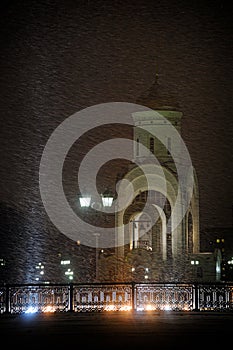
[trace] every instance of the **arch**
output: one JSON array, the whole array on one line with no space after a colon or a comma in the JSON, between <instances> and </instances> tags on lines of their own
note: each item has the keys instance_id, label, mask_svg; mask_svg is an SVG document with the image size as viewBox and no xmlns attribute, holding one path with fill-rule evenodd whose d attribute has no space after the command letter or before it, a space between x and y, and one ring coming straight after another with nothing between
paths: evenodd
<instances>
[{"instance_id":1,"label":"arch","mask_svg":"<svg viewBox=\"0 0 233 350\"><path fill-rule=\"evenodd\" d=\"M156 191L162 193L169 202L170 204L172 217L170 219L171 226L169 229L171 236L171 251L170 256L179 255L182 244L182 224L178 225L177 221L180 216L183 215L182 198L178 197L182 195L178 192L178 182L175 175L169 170L163 167L164 177L160 177L159 173L154 173L155 167L148 164L144 166L145 175L139 167L135 167L125 175L124 179L128 180L128 185L123 188L122 192L120 188L121 184L119 186L118 192L121 192L123 197L127 200L132 194L132 187L133 189L133 197L127 207L117 213L116 224L116 233L117 245L121 247L121 255L124 255L125 234L124 229L124 219L127 208L131 205L133 201L140 193L148 190L148 178L152 185L149 191ZM165 219L162 224L164 228ZM163 250L163 259L165 255ZM176 213L174 210L176 207Z\"/></svg>"}]
</instances>

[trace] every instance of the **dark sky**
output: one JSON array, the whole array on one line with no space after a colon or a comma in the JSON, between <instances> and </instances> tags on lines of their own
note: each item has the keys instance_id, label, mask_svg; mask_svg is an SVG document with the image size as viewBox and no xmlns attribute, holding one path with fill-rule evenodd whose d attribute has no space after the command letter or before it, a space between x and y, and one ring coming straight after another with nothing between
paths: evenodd
<instances>
[{"instance_id":1,"label":"dark sky","mask_svg":"<svg viewBox=\"0 0 233 350\"><path fill-rule=\"evenodd\" d=\"M66 118L85 107L105 102L118 101L135 103L140 96L154 84L156 74L159 74L159 81L179 103L183 112L182 135L189 151L198 176L200 193L200 219L202 228L212 226L227 227L232 225L233 188L232 184L233 144L233 52L232 48L233 36L231 3L224 1L128 1L71 1L1 1L1 141L0 193L1 201L24 212L31 220L36 219L39 226L43 216L43 208L40 200L38 177L40 160L44 146L53 130Z\"/></svg>"}]
</instances>

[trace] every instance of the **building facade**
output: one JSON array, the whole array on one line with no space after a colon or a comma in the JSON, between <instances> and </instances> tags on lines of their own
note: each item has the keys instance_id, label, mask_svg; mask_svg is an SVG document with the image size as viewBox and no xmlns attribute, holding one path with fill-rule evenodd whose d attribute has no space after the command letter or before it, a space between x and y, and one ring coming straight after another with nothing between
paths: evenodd
<instances>
[{"instance_id":1,"label":"building facade","mask_svg":"<svg viewBox=\"0 0 233 350\"><path fill-rule=\"evenodd\" d=\"M185 146L182 140L181 133L182 113L176 105L171 105L166 95L161 95L157 81L155 85L160 94L155 100L148 98L139 100L140 104L147 106L145 111L137 112L132 115L134 122L133 140L134 144L134 158L118 189L118 193L125 197L123 201L129 203L123 210L116 209L116 244L115 255L100 259L101 271L100 279L131 280L138 281L149 280L157 282L199 281L220 281L221 277L220 273L221 255L219 251L204 253L200 252L199 207L199 193L197 177L194 169L190 164L191 180L186 181L187 167L184 151Z\"/></svg>"}]
</instances>

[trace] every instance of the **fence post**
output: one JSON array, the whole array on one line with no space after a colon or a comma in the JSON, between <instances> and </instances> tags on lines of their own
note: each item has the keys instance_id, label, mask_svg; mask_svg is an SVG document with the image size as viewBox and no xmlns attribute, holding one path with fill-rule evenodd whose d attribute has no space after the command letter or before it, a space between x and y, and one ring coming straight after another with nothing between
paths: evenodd
<instances>
[{"instance_id":1,"label":"fence post","mask_svg":"<svg viewBox=\"0 0 233 350\"><path fill-rule=\"evenodd\" d=\"M6 314L10 313L10 290L9 286L6 285L6 292L5 307L5 313L8 313Z\"/></svg>"},{"instance_id":2,"label":"fence post","mask_svg":"<svg viewBox=\"0 0 233 350\"><path fill-rule=\"evenodd\" d=\"M73 306L73 285L72 282L69 286L69 310L67 311L72 312L74 311Z\"/></svg>"},{"instance_id":3,"label":"fence post","mask_svg":"<svg viewBox=\"0 0 233 350\"><path fill-rule=\"evenodd\" d=\"M135 309L135 282L133 282L131 283L132 287L132 301L131 299L132 310L134 313Z\"/></svg>"},{"instance_id":4,"label":"fence post","mask_svg":"<svg viewBox=\"0 0 233 350\"><path fill-rule=\"evenodd\" d=\"M196 282L194 285L194 304L195 306L194 311L199 311L199 290L198 285Z\"/></svg>"}]
</instances>

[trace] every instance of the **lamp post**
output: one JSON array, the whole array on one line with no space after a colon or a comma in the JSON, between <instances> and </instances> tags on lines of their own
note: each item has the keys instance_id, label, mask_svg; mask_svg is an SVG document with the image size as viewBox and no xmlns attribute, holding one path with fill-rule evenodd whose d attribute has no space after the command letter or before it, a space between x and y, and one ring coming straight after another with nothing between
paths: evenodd
<instances>
[{"instance_id":1,"label":"lamp post","mask_svg":"<svg viewBox=\"0 0 233 350\"><path fill-rule=\"evenodd\" d=\"M96 237L95 246L96 251L95 258L95 278L96 282L99 281L99 266L98 262L99 254L99 238L100 234L98 233L94 233L95 239ZM102 203L98 204L101 206L106 207L111 207L113 202L114 197L108 189L101 194ZM82 196L79 196L79 200L81 208L90 208L88 207L94 208L94 205L96 205L96 202L94 202L89 194L86 194Z\"/></svg>"},{"instance_id":2,"label":"lamp post","mask_svg":"<svg viewBox=\"0 0 233 350\"><path fill-rule=\"evenodd\" d=\"M99 251L98 253L99 247L99 242L98 242L100 234L98 233L94 233L94 235L96 238L96 246L95 250L96 248L95 263L95 279L97 283L99 280L99 266L98 261Z\"/></svg>"}]
</instances>

